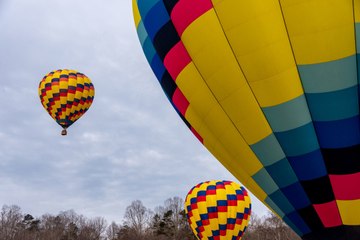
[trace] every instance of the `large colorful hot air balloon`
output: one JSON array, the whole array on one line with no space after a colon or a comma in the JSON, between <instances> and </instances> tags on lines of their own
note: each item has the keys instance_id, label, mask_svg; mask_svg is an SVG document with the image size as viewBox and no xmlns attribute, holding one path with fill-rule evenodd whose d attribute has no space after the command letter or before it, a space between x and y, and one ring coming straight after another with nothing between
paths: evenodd
<instances>
[{"instance_id":1,"label":"large colorful hot air balloon","mask_svg":"<svg viewBox=\"0 0 360 240\"><path fill-rule=\"evenodd\" d=\"M42 79L39 85L38 91L41 102L44 108L57 123L63 128L62 135L67 135L66 129L81 117L90 107L94 98L94 94L95 92L94 87L90 79L85 75L74 70L60 69L49 73Z\"/></svg>"},{"instance_id":2,"label":"large colorful hot air balloon","mask_svg":"<svg viewBox=\"0 0 360 240\"><path fill-rule=\"evenodd\" d=\"M251 211L251 201L245 188L234 182L228 181L213 181L215 180L197 184L189 192L185 201L185 210L189 224L195 235L200 240L206 240L210 239L217 240L240 240L244 233L249 222Z\"/></svg>"},{"instance_id":3,"label":"large colorful hot air balloon","mask_svg":"<svg viewBox=\"0 0 360 240\"><path fill-rule=\"evenodd\" d=\"M360 239L360 139L359 100L360 4L360 0L133 0L133 11L138 35L146 57L169 100L191 130L210 152L243 184L279 216L304 239Z\"/></svg>"}]
</instances>

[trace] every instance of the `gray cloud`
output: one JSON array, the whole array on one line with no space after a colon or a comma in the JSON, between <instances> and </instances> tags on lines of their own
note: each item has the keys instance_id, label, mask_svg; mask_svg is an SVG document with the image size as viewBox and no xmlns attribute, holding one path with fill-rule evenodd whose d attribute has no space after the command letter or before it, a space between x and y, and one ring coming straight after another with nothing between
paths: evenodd
<instances>
[{"instance_id":1,"label":"gray cloud","mask_svg":"<svg viewBox=\"0 0 360 240\"><path fill-rule=\"evenodd\" d=\"M47 212L55 214L62 210L72 209L87 216L104 216L110 221L121 221L126 206L138 198L151 209L170 197L177 196L184 198L193 185L213 178L235 180L207 151L195 138L171 107L146 61L137 38L132 18L131 1L120 0L51 0L28 1L24 0L12 0L0 5L0 28L2 32L0 39L0 104L0 194L1 204L18 204L24 211L37 215ZM75 124L70 128L66 137L60 136L60 128L42 108L37 93L38 83L46 73L59 68L75 68L91 78L96 88L95 99L91 109ZM265 208L255 199L255 212L264 212Z\"/></svg>"}]
</instances>

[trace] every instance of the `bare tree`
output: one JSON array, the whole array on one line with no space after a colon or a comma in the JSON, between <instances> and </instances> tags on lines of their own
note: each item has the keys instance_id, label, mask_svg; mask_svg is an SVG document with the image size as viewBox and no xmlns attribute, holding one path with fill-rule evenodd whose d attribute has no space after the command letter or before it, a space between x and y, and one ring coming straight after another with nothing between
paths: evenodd
<instances>
[{"instance_id":1,"label":"bare tree","mask_svg":"<svg viewBox=\"0 0 360 240\"><path fill-rule=\"evenodd\" d=\"M152 215L152 212L144 206L140 200L136 200L131 203L131 205L126 208L125 214L124 219L125 217L125 225L132 229L133 229L134 232L138 240L143 239L145 235L146 231L145 231L148 227L150 219Z\"/></svg>"},{"instance_id":2,"label":"bare tree","mask_svg":"<svg viewBox=\"0 0 360 240\"><path fill-rule=\"evenodd\" d=\"M106 235L108 239L109 240L117 240L119 237L120 226L118 225L114 222L112 222L108 227L106 231Z\"/></svg>"},{"instance_id":3,"label":"bare tree","mask_svg":"<svg viewBox=\"0 0 360 240\"><path fill-rule=\"evenodd\" d=\"M19 229L22 221L23 216L21 212L21 210L19 206L15 205L7 206L9 205L4 205L2 208L0 215L0 239L13 240L14 240Z\"/></svg>"},{"instance_id":4,"label":"bare tree","mask_svg":"<svg viewBox=\"0 0 360 240\"><path fill-rule=\"evenodd\" d=\"M245 240L300 240L300 238L279 218L274 214L270 212L262 218L260 218L252 211L250 223L242 239Z\"/></svg>"}]
</instances>

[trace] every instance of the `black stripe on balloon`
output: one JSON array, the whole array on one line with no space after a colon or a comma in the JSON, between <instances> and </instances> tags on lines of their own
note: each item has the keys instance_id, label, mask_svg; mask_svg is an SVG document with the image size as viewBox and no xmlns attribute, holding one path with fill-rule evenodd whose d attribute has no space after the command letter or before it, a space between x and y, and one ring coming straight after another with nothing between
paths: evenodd
<instances>
[{"instance_id":1,"label":"black stripe on balloon","mask_svg":"<svg viewBox=\"0 0 360 240\"><path fill-rule=\"evenodd\" d=\"M59 78L55 78L51 79L51 81L52 83L57 82L59 82Z\"/></svg>"},{"instance_id":2,"label":"black stripe on balloon","mask_svg":"<svg viewBox=\"0 0 360 240\"><path fill-rule=\"evenodd\" d=\"M340 175L347 174L351 174L360 172L360 165L358 162L360 159L360 145L357 145L345 148L333 149L321 149L327 169L329 174Z\"/></svg>"},{"instance_id":3,"label":"black stripe on balloon","mask_svg":"<svg viewBox=\"0 0 360 240\"><path fill-rule=\"evenodd\" d=\"M169 14L170 16L171 14L171 13L176 4L180 1L178 0L163 0L163 2Z\"/></svg>"},{"instance_id":4,"label":"black stripe on balloon","mask_svg":"<svg viewBox=\"0 0 360 240\"><path fill-rule=\"evenodd\" d=\"M162 77L160 83L164 91L170 100L172 97L177 87L176 83L174 81L171 76L168 72L169 71L165 71L165 72Z\"/></svg>"},{"instance_id":5,"label":"black stripe on balloon","mask_svg":"<svg viewBox=\"0 0 360 240\"><path fill-rule=\"evenodd\" d=\"M153 41L153 44L156 50L156 51L163 61L166 55L180 40L180 38L174 26L171 21L170 21L160 28L160 29L156 34Z\"/></svg>"},{"instance_id":6,"label":"black stripe on balloon","mask_svg":"<svg viewBox=\"0 0 360 240\"><path fill-rule=\"evenodd\" d=\"M324 228L324 227L317 213L312 205L311 205L307 207L299 210L298 211L299 214L306 223L311 230L314 231L320 230Z\"/></svg>"},{"instance_id":7,"label":"black stripe on balloon","mask_svg":"<svg viewBox=\"0 0 360 240\"><path fill-rule=\"evenodd\" d=\"M350 240L359 240L360 232L360 226L346 226L342 225L342 226L327 228L322 229L317 231L314 231L310 233L303 236L302 237L303 240L317 240L321 239L328 240L345 240L343 239Z\"/></svg>"},{"instance_id":8,"label":"black stripe on balloon","mask_svg":"<svg viewBox=\"0 0 360 240\"><path fill-rule=\"evenodd\" d=\"M182 119L189 129L191 129L191 125L179 111L178 114L180 117Z\"/></svg>"},{"instance_id":9,"label":"black stripe on balloon","mask_svg":"<svg viewBox=\"0 0 360 240\"><path fill-rule=\"evenodd\" d=\"M172 78L168 71L165 71L161 79L160 85L161 84L163 90L167 96L170 102L171 101L172 103L172 98L176 89L178 88L175 82ZM178 112L178 114L180 117L188 127L188 128L192 128L190 124L180 112Z\"/></svg>"},{"instance_id":10,"label":"black stripe on balloon","mask_svg":"<svg viewBox=\"0 0 360 240\"><path fill-rule=\"evenodd\" d=\"M335 199L334 192L333 194L331 183L329 178L327 175L316 179L305 181L301 181L301 185L302 185L309 198L310 202L313 204L320 204L329 202L334 200Z\"/></svg>"}]
</instances>

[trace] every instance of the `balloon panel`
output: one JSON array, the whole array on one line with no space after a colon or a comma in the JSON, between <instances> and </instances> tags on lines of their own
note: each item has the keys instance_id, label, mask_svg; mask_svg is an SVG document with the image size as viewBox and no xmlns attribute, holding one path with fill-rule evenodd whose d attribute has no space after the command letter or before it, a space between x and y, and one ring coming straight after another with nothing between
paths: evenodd
<instances>
[{"instance_id":1,"label":"balloon panel","mask_svg":"<svg viewBox=\"0 0 360 240\"><path fill-rule=\"evenodd\" d=\"M90 80L85 75L74 70L62 69L64 70L58 70L48 73L42 80L39 85L39 90L38 90L40 99L43 106L48 112L51 117L62 127L67 128L80 118L89 108L91 106L94 96L94 87Z\"/></svg>"},{"instance_id":2,"label":"balloon panel","mask_svg":"<svg viewBox=\"0 0 360 240\"><path fill-rule=\"evenodd\" d=\"M360 174L360 149L358 78L358 51L357 42L360 37L360 1L342 0L267 0L238 1L234 0L204 0L200 1L184 0L163 1L159 0L133 0L134 17L140 41L148 61L172 105L192 131L216 158L255 195L282 218L292 229L305 239L320 236L327 239L336 239L350 232L359 232L360 190L357 185Z\"/></svg>"},{"instance_id":3,"label":"balloon panel","mask_svg":"<svg viewBox=\"0 0 360 240\"><path fill-rule=\"evenodd\" d=\"M215 180L197 184L190 190L185 200L185 211L191 228L198 239L211 239L226 240L241 239L245 231L249 221L251 212L251 201L245 188L231 181L213 181Z\"/></svg>"}]
</instances>

